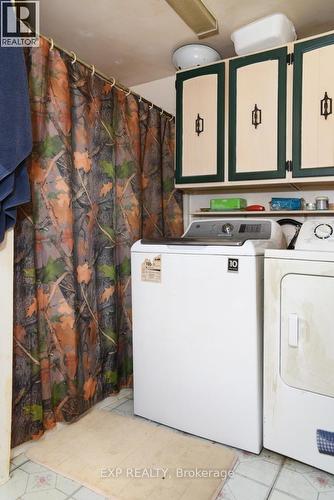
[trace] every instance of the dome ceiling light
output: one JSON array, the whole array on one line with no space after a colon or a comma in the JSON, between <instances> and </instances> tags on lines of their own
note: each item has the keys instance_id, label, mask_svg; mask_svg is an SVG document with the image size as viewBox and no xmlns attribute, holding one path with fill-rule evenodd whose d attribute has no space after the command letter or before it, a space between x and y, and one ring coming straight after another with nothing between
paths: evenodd
<instances>
[{"instance_id":1,"label":"dome ceiling light","mask_svg":"<svg viewBox=\"0 0 334 500\"><path fill-rule=\"evenodd\" d=\"M176 69L179 70L188 68L212 63L221 59L220 54L214 49L208 46L201 44L189 44L180 47L174 51L172 57L172 61Z\"/></svg>"}]
</instances>

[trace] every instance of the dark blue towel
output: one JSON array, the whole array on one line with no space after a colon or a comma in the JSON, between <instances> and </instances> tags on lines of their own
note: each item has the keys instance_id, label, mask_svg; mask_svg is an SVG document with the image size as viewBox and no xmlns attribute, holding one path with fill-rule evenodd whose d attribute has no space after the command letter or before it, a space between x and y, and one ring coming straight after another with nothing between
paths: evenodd
<instances>
[{"instance_id":1,"label":"dark blue towel","mask_svg":"<svg viewBox=\"0 0 334 500\"><path fill-rule=\"evenodd\" d=\"M19 48L0 47L0 170L0 243L3 239L6 229L13 226L16 220L16 206L30 201L30 194L29 181L24 161L30 153L32 148L31 116L29 104L29 98L27 76L23 50Z\"/></svg>"}]
</instances>

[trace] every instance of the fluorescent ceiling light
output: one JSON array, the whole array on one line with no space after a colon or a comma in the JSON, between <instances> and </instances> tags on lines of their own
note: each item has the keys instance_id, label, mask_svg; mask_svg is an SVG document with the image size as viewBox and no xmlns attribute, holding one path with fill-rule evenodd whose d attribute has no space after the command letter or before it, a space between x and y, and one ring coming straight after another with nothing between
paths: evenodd
<instances>
[{"instance_id":1,"label":"fluorescent ceiling light","mask_svg":"<svg viewBox=\"0 0 334 500\"><path fill-rule=\"evenodd\" d=\"M214 35L218 33L218 21L208 9L201 0L166 0L166 1L188 26L195 32L199 39L205 38Z\"/></svg>"}]
</instances>

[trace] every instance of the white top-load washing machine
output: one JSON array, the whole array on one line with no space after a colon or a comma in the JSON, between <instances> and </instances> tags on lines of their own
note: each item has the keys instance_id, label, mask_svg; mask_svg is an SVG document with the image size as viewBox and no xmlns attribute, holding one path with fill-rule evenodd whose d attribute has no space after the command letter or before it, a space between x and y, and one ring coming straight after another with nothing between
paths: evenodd
<instances>
[{"instance_id":1,"label":"white top-load washing machine","mask_svg":"<svg viewBox=\"0 0 334 500\"><path fill-rule=\"evenodd\" d=\"M318 219L307 220L301 228L294 250L267 250L265 256L264 388L264 446L270 449L329 472L334 473L334 276L334 218L322 217Z\"/></svg>"},{"instance_id":2,"label":"white top-load washing machine","mask_svg":"<svg viewBox=\"0 0 334 500\"><path fill-rule=\"evenodd\" d=\"M279 248L284 244L281 228L275 221L262 219L235 218L192 221L182 238L157 241L141 240L133 245L131 255L132 275L133 332L134 390L134 410L136 414L195 435L257 453L262 448L262 351L263 271L264 249Z\"/></svg>"}]
</instances>

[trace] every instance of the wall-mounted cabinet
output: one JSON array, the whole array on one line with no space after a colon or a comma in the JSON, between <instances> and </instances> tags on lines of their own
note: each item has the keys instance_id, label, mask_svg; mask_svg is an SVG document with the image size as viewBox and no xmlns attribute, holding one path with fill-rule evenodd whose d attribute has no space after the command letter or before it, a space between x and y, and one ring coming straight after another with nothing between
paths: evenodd
<instances>
[{"instance_id":1,"label":"wall-mounted cabinet","mask_svg":"<svg viewBox=\"0 0 334 500\"><path fill-rule=\"evenodd\" d=\"M271 184L293 184L315 182L321 179L334 182L334 33L296 42L283 47L177 73L177 109L176 186L189 188L208 187L234 187Z\"/></svg>"},{"instance_id":2,"label":"wall-mounted cabinet","mask_svg":"<svg viewBox=\"0 0 334 500\"><path fill-rule=\"evenodd\" d=\"M293 133L292 138L293 150L293 177L334 176L334 110L333 106L334 92L334 34L329 35L301 42L295 44L294 51L293 96Z\"/></svg>"},{"instance_id":3,"label":"wall-mounted cabinet","mask_svg":"<svg viewBox=\"0 0 334 500\"><path fill-rule=\"evenodd\" d=\"M177 74L176 84L177 98L176 125L177 129L176 152L176 180L177 184L189 183L222 182L224 178L224 122L225 110L224 99L225 77L225 62L216 64Z\"/></svg>"},{"instance_id":4,"label":"wall-mounted cabinet","mask_svg":"<svg viewBox=\"0 0 334 500\"><path fill-rule=\"evenodd\" d=\"M287 50L285 47L231 60L229 67L229 181L282 178L286 176L285 162L286 158L286 66Z\"/></svg>"}]
</instances>

